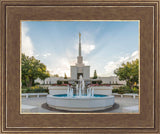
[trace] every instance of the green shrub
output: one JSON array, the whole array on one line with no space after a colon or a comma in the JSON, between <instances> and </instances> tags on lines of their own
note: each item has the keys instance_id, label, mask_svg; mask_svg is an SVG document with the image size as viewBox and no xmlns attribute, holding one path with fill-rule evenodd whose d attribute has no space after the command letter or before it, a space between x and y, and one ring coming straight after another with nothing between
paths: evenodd
<instances>
[{"instance_id":1,"label":"green shrub","mask_svg":"<svg viewBox=\"0 0 160 134\"><path fill-rule=\"evenodd\" d=\"M119 89L113 89L112 92L115 93L123 94L128 93L137 93L138 95L139 91L138 87L133 87L135 88L131 89L127 86L121 86L123 87L119 87Z\"/></svg>"},{"instance_id":2,"label":"green shrub","mask_svg":"<svg viewBox=\"0 0 160 134\"><path fill-rule=\"evenodd\" d=\"M68 81L64 81L64 84L68 84Z\"/></svg>"},{"instance_id":3,"label":"green shrub","mask_svg":"<svg viewBox=\"0 0 160 134\"><path fill-rule=\"evenodd\" d=\"M114 89L113 88L112 93L118 93L119 89Z\"/></svg>"},{"instance_id":4,"label":"green shrub","mask_svg":"<svg viewBox=\"0 0 160 134\"><path fill-rule=\"evenodd\" d=\"M96 81L92 81L92 84L96 84Z\"/></svg>"},{"instance_id":5,"label":"green shrub","mask_svg":"<svg viewBox=\"0 0 160 134\"><path fill-rule=\"evenodd\" d=\"M22 93L49 93L48 89L24 89L23 88Z\"/></svg>"},{"instance_id":6,"label":"green shrub","mask_svg":"<svg viewBox=\"0 0 160 134\"><path fill-rule=\"evenodd\" d=\"M26 93L27 89L22 89L22 93Z\"/></svg>"},{"instance_id":7,"label":"green shrub","mask_svg":"<svg viewBox=\"0 0 160 134\"><path fill-rule=\"evenodd\" d=\"M58 80L57 83L59 85L63 84L62 83L62 81Z\"/></svg>"},{"instance_id":8,"label":"green shrub","mask_svg":"<svg viewBox=\"0 0 160 134\"><path fill-rule=\"evenodd\" d=\"M43 87L35 86L31 86L33 87L28 87L24 89L21 90L22 93L49 93L49 90L47 89L41 88Z\"/></svg>"},{"instance_id":9,"label":"green shrub","mask_svg":"<svg viewBox=\"0 0 160 134\"><path fill-rule=\"evenodd\" d=\"M118 94L124 94L125 93L124 89L119 89L118 92Z\"/></svg>"},{"instance_id":10,"label":"green shrub","mask_svg":"<svg viewBox=\"0 0 160 134\"><path fill-rule=\"evenodd\" d=\"M121 86L123 87L119 87L119 90L121 91L119 91L121 94L126 93L132 93L132 90L127 86Z\"/></svg>"},{"instance_id":11,"label":"green shrub","mask_svg":"<svg viewBox=\"0 0 160 134\"><path fill-rule=\"evenodd\" d=\"M131 89L127 86L123 86L119 87L119 89L127 90Z\"/></svg>"},{"instance_id":12,"label":"green shrub","mask_svg":"<svg viewBox=\"0 0 160 134\"><path fill-rule=\"evenodd\" d=\"M25 81L23 79L22 81L22 86L25 87L27 86Z\"/></svg>"},{"instance_id":13,"label":"green shrub","mask_svg":"<svg viewBox=\"0 0 160 134\"><path fill-rule=\"evenodd\" d=\"M97 81L99 85L102 84L102 80L98 80L100 81Z\"/></svg>"},{"instance_id":14,"label":"green shrub","mask_svg":"<svg viewBox=\"0 0 160 134\"><path fill-rule=\"evenodd\" d=\"M134 86L136 87L133 87L133 92L139 94L139 90L138 87Z\"/></svg>"},{"instance_id":15,"label":"green shrub","mask_svg":"<svg viewBox=\"0 0 160 134\"><path fill-rule=\"evenodd\" d=\"M39 81L38 83L37 81L35 84L34 82L34 87L36 85L40 85Z\"/></svg>"}]
</instances>

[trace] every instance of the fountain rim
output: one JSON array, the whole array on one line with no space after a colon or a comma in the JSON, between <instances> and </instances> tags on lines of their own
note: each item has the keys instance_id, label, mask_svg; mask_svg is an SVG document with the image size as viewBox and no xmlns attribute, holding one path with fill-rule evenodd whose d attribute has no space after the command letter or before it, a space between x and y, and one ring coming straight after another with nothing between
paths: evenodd
<instances>
[{"instance_id":1,"label":"fountain rim","mask_svg":"<svg viewBox=\"0 0 160 134\"><path fill-rule=\"evenodd\" d=\"M114 96L112 95L108 95L104 97L58 97L50 94L46 96L49 97L57 99L65 99L69 100L67 99L80 100L92 100L95 99L93 100L100 99L110 98L114 98ZM57 93L57 95L58 95L58 94Z\"/></svg>"}]
</instances>

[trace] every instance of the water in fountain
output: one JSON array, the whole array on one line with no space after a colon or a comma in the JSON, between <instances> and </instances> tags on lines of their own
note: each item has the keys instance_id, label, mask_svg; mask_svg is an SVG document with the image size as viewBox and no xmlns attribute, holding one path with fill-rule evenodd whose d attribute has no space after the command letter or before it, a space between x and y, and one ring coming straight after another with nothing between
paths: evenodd
<instances>
[{"instance_id":1,"label":"water in fountain","mask_svg":"<svg viewBox=\"0 0 160 134\"><path fill-rule=\"evenodd\" d=\"M94 95L94 89L95 88L91 87L87 89L87 96L89 97L93 97Z\"/></svg>"},{"instance_id":2,"label":"water in fountain","mask_svg":"<svg viewBox=\"0 0 160 134\"><path fill-rule=\"evenodd\" d=\"M87 88L87 94L85 94L85 83L82 76L80 74L79 82L80 83L76 84L76 97L85 97L83 96L88 97L94 97L94 88L92 87ZM72 88L68 86L67 95L67 97L73 97L73 88Z\"/></svg>"},{"instance_id":3,"label":"water in fountain","mask_svg":"<svg viewBox=\"0 0 160 134\"><path fill-rule=\"evenodd\" d=\"M69 85L67 91L67 97L73 97L73 87L72 89Z\"/></svg>"}]
</instances>

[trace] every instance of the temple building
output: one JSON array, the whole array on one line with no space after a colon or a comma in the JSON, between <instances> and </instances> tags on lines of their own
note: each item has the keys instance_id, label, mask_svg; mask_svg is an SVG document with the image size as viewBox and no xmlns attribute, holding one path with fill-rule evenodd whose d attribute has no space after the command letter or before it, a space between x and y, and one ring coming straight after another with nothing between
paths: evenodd
<instances>
[{"instance_id":1,"label":"temple building","mask_svg":"<svg viewBox=\"0 0 160 134\"><path fill-rule=\"evenodd\" d=\"M83 62L83 59L81 51L81 33L79 33L79 49L78 53L77 62L75 66L72 66L70 67L71 79L79 79L79 76L82 75L83 79L90 79L90 66L85 66Z\"/></svg>"},{"instance_id":2,"label":"temple building","mask_svg":"<svg viewBox=\"0 0 160 134\"><path fill-rule=\"evenodd\" d=\"M73 81L77 81L79 78L81 74L83 78L86 82L92 82L96 83L94 82L102 81L102 84L115 84L126 85L126 81L120 81L117 76L103 77L99 77L96 79L92 79L92 77L90 77L90 66L86 66L83 62L83 58L81 50L81 33L79 33L79 46L78 51L77 62L74 66L70 66L70 78L69 76L66 80L64 77L59 77L51 76L48 78L47 78L44 80L39 79L39 78L34 81L37 82L41 84L56 84L58 80L59 81L63 82L61 83L63 84L68 83L72 83Z\"/></svg>"}]
</instances>

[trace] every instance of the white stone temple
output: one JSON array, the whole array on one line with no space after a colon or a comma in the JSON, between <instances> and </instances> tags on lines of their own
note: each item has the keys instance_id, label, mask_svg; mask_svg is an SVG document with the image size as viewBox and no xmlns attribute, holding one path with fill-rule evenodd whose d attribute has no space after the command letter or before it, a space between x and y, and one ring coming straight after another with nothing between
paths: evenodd
<instances>
[{"instance_id":1,"label":"white stone temple","mask_svg":"<svg viewBox=\"0 0 160 134\"><path fill-rule=\"evenodd\" d=\"M58 81L67 82L79 79L79 76L82 75L83 79L89 81L100 81L101 79L103 85L104 84L119 84L126 85L126 81L120 81L117 76L103 77L99 77L96 79L92 79L92 77L90 77L90 66L86 66L83 62L83 59L81 49L81 33L79 33L79 46L77 60L77 64L76 62L75 66L70 66L70 77L69 77L66 79L63 78L65 77L59 77L51 76L48 78L47 78L44 80L39 79L39 78L34 81L37 82L41 84L56 84L57 82Z\"/></svg>"},{"instance_id":2,"label":"white stone temple","mask_svg":"<svg viewBox=\"0 0 160 134\"><path fill-rule=\"evenodd\" d=\"M71 75L71 79L79 79L79 76L82 75L83 79L88 80L86 79L90 79L90 66L85 66L83 62L83 59L81 51L81 33L79 33L79 52L78 50L79 54L77 58L77 62L75 66L71 66L70 68L71 70L70 71Z\"/></svg>"}]
</instances>

